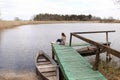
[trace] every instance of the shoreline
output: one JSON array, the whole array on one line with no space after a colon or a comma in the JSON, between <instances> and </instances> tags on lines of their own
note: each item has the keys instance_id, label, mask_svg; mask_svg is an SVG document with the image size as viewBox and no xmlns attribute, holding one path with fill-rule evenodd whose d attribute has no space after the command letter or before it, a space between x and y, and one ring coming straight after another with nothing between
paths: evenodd
<instances>
[{"instance_id":1,"label":"shoreline","mask_svg":"<svg viewBox=\"0 0 120 80\"><path fill-rule=\"evenodd\" d=\"M4 70L0 70L0 80L39 80L39 77L37 76L35 72L30 70L31 71L26 70L18 72L9 70L8 71ZM105 76L107 80L120 80L120 68L114 68L116 67L116 63L114 61L109 63L105 63L107 62L101 60L100 62L98 71L100 71L102 75L104 75ZM94 61L93 61L89 63L92 63L90 64L94 65Z\"/></svg>"},{"instance_id":2,"label":"shoreline","mask_svg":"<svg viewBox=\"0 0 120 80\"><path fill-rule=\"evenodd\" d=\"M0 71L0 80L38 80L38 76L33 72L31 71L23 71L19 72L11 71Z\"/></svg>"},{"instance_id":3,"label":"shoreline","mask_svg":"<svg viewBox=\"0 0 120 80\"><path fill-rule=\"evenodd\" d=\"M0 30L11 28L12 28L23 25L27 25L38 24L52 24L65 23L120 23L118 22L108 22L94 21L0 21Z\"/></svg>"},{"instance_id":4,"label":"shoreline","mask_svg":"<svg viewBox=\"0 0 120 80\"><path fill-rule=\"evenodd\" d=\"M3 29L12 28L18 26L24 25L35 24L51 24L64 23L89 23L87 22L92 23L100 23L97 21L0 21L0 30Z\"/></svg>"}]
</instances>

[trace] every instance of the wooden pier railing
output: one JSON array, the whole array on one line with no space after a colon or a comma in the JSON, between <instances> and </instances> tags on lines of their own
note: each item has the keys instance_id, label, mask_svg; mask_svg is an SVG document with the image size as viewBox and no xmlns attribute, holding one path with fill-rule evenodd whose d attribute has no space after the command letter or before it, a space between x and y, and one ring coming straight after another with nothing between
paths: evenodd
<instances>
[{"instance_id":1,"label":"wooden pier railing","mask_svg":"<svg viewBox=\"0 0 120 80\"><path fill-rule=\"evenodd\" d=\"M99 65L98 66L99 62L99 58L100 54L99 56L101 50L104 50L110 54L111 54L119 58L120 58L120 52L116 50L111 48L108 46L103 45L97 42L90 39L88 39L84 37L83 37L80 35L77 34L83 34L96 33L106 33L106 42L108 42L108 33L111 32L116 32L113 30L111 31L100 31L86 32L74 32L70 33L70 41L69 46L71 46L72 40L72 36L76 37L84 41L93 45L97 47L96 54L96 58L95 62L94 69L97 70Z\"/></svg>"}]
</instances>

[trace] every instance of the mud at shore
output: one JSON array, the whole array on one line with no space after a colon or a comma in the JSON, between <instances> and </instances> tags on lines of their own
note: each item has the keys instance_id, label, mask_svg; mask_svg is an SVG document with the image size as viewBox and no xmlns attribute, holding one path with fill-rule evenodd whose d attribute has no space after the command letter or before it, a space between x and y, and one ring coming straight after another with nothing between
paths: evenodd
<instances>
[{"instance_id":1,"label":"mud at shore","mask_svg":"<svg viewBox=\"0 0 120 80\"><path fill-rule=\"evenodd\" d=\"M38 80L38 77L35 72L25 71L16 72L14 71L0 71L0 80Z\"/></svg>"}]
</instances>

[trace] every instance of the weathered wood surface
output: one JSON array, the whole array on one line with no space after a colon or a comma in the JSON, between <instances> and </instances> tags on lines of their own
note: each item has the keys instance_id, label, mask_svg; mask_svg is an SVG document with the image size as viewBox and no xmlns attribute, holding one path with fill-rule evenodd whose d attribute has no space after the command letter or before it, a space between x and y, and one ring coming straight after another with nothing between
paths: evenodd
<instances>
[{"instance_id":1,"label":"weathered wood surface","mask_svg":"<svg viewBox=\"0 0 120 80\"><path fill-rule=\"evenodd\" d=\"M97 47L98 48L102 49L115 56L119 58L120 58L120 52L116 50L111 48L108 46L106 46L97 42L94 41L81 36L76 34L71 33L72 35L76 37L89 43Z\"/></svg>"},{"instance_id":2,"label":"weathered wood surface","mask_svg":"<svg viewBox=\"0 0 120 80\"><path fill-rule=\"evenodd\" d=\"M72 37L73 35L71 34L87 34L100 33L106 33L106 43L108 43L108 33L113 32L115 32L115 30L111 30L109 31L94 31L82 32L74 32L70 33L70 40L69 44L71 47L72 41Z\"/></svg>"},{"instance_id":3,"label":"weathered wood surface","mask_svg":"<svg viewBox=\"0 0 120 80\"><path fill-rule=\"evenodd\" d=\"M74 34L85 34L98 33L104 33L115 32L115 30L112 30L108 31L94 31L82 32L71 32Z\"/></svg>"},{"instance_id":4,"label":"weathered wood surface","mask_svg":"<svg viewBox=\"0 0 120 80\"><path fill-rule=\"evenodd\" d=\"M42 51L41 52L37 54L36 59L36 67L38 75L43 79L41 80L59 80L59 73L57 65L51 58Z\"/></svg>"},{"instance_id":5,"label":"weathered wood surface","mask_svg":"<svg viewBox=\"0 0 120 80\"><path fill-rule=\"evenodd\" d=\"M96 70L98 69L98 64L99 64L98 62L100 61L97 61L97 60L99 60L99 54L100 54L100 51L106 51L107 52L107 57L109 55L109 60L108 61L110 61L111 57L110 57L110 54L111 54L117 57L120 58L120 51L118 51L109 47L107 43L107 46L101 44L90 39L88 39L77 34L79 34L81 33L82 34L81 32L80 33L78 32L75 33L74 31L73 33L70 33L70 36L72 37L72 36L74 36L88 43L91 44L97 47L97 50L98 52L96 52L96 62L94 67ZM83 35L84 33L106 33L106 41L108 43L108 32L115 32L115 31L96 31L96 32L83 32ZM70 38L70 42L69 45L71 46L72 38ZM108 58L105 59L107 60ZM99 51L98 50L99 50ZM99 53L98 53L99 52Z\"/></svg>"},{"instance_id":6,"label":"weathered wood surface","mask_svg":"<svg viewBox=\"0 0 120 80\"><path fill-rule=\"evenodd\" d=\"M90 46L92 44L86 43L72 43L71 47L72 45L72 47L83 46ZM69 46L69 44L66 44L66 46Z\"/></svg>"},{"instance_id":7,"label":"weathered wood surface","mask_svg":"<svg viewBox=\"0 0 120 80\"><path fill-rule=\"evenodd\" d=\"M66 80L108 80L98 71L94 71L92 66L80 55L79 54L76 50L71 47L67 46L60 45L54 44L52 44L53 51L57 58L58 62L59 65L63 75L64 75L65 79Z\"/></svg>"},{"instance_id":8,"label":"weathered wood surface","mask_svg":"<svg viewBox=\"0 0 120 80\"><path fill-rule=\"evenodd\" d=\"M47 65L39 65L38 68L41 73L48 72L48 73L54 71L55 73L56 69L56 66L52 65L54 64L51 64Z\"/></svg>"}]
</instances>

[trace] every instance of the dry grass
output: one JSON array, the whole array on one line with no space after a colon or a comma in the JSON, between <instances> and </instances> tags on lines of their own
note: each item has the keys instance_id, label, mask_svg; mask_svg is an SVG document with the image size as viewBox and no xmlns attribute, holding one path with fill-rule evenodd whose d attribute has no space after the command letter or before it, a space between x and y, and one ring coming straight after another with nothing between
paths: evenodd
<instances>
[{"instance_id":1,"label":"dry grass","mask_svg":"<svg viewBox=\"0 0 120 80\"><path fill-rule=\"evenodd\" d=\"M51 22L39 21L0 21L0 29L12 28L17 26L31 24L38 24L49 23Z\"/></svg>"},{"instance_id":2,"label":"dry grass","mask_svg":"<svg viewBox=\"0 0 120 80\"><path fill-rule=\"evenodd\" d=\"M55 23L53 24L58 23L100 23L100 21L0 21L0 31L2 29L11 28L22 25L35 24L52 24ZM117 20L112 23L120 23L120 21L117 21Z\"/></svg>"},{"instance_id":3,"label":"dry grass","mask_svg":"<svg viewBox=\"0 0 120 80\"><path fill-rule=\"evenodd\" d=\"M103 60L101 60L99 64L99 66L98 70L105 76L107 80L120 80L120 66L117 64L119 63L113 60L110 61L112 62L107 62ZM95 60L94 62L93 56L92 58L88 59L90 63L94 66Z\"/></svg>"},{"instance_id":4,"label":"dry grass","mask_svg":"<svg viewBox=\"0 0 120 80\"><path fill-rule=\"evenodd\" d=\"M101 61L99 67L99 71L109 80L120 80L120 68L116 68L117 65L116 64L114 61L109 63L104 62L106 61Z\"/></svg>"},{"instance_id":5,"label":"dry grass","mask_svg":"<svg viewBox=\"0 0 120 80\"><path fill-rule=\"evenodd\" d=\"M90 22L95 23L98 21L0 21L0 30L3 29L11 28L22 25L35 24L52 24L55 23L53 24L58 23L83 23L88 22L86 23Z\"/></svg>"},{"instance_id":6,"label":"dry grass","mask_svg":"<svg viewBox=\"0 0 120 80\"><path fill-rule=\"evenodd\" d=\"M0 21L0 30L3 29L11 28L22 25L35 24L46 24L59 23L63 23L65 21Z\"/></svg>"}]
</instances>

